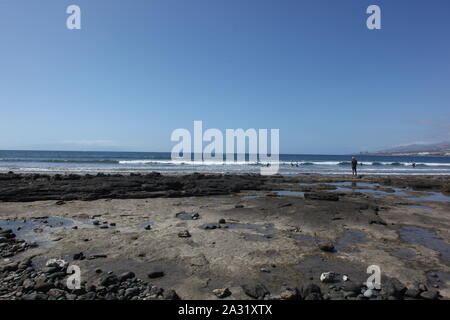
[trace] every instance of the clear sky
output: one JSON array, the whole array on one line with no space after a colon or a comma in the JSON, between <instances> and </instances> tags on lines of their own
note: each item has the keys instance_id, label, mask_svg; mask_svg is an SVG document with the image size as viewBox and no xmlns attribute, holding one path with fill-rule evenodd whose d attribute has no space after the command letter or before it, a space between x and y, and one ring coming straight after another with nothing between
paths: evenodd
<instances>
[{"instance_id":1,"label":"clear sky","mask_svg":"<svg viewBox=\"0 0 450 320\"><path fill-rule=\"evenodd\" d=\"M279 128L281 153L344 153L377 149L420 141L436 142L450 139L450 0L182 0L27 0L0 0L0 149L90 150L169 151L175 143L170 141L170 133L177 128L192 129L194 120L203 120L205 128ZM382 30L371 31L366 28L366 8L372 4L380 5L382 12ZM72 4L80 5L82 12L82 30L66 29L66 7Z\"/></svg>"}]
</instances>

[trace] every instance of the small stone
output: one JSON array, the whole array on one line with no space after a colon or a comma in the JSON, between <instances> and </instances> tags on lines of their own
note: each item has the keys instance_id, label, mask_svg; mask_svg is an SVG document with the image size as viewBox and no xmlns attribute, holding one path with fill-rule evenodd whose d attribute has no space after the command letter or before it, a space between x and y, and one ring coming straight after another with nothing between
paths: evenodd
<instances>
[{"instance_id":1,"label":"small stone","mask_svg":"<svg viewBox=\"0 0 450 320\"><path fill-rule=\"evenodd\" d=\"M222 218L219 220L219 224L225 224L226 222L226 220Z\"/></svg>"},{"instance_id":2,"label":"small stone","mask_svg":"<svg viewBox=\"0 0 450 320\"><path fill-rule=\"evenodd\" d=\"M367 298L371 298L373 295L373 290L371 289L367 289L369 290L364 291L363 296Z\"/></svg>"},{"instance_id":3,"label":"small stone","mask_svg":"<svg viewBox=\"0 0 450 320\"><path fill-rule=\"evenodd\" d=\"M342 287L343 291L348 292L353 292L358 294L361 293L362 283L358 282L349 281L342 285Z\"/></svg>"},{"instance_id":4,"label":"small stone","mask_svg":"<svg viewBox=\"0 0 450 320\"><path fill-rule=\"evenodd\" d=\"M133 297L139 294L139 289L137 288L129 288L125 290L124 296L127 298Z\"/></svg>"},{"instance_id":5,"label":"small stone","mask_svg":"<svg viewBox=\"0 0 450 320\"><path fill-rule=\"evenodd\" d=\"M55 287L54 286L52 283L51 283L39 281L34 287L34 290L42 292L46 292Z\"/></svg>"},{"instance_id":6,"label":"small stone","mask_svg":"<svg viewBox=\"0 0 450 320\"><path fill-rule=\"evenodd\" d=\"M135 274L132 272L127 272L123 273L118 277L120 282L126 281L126 280L130 279L135 278Z\"/></svg>"},{"instance_id":7,"label":"small stone","mask_svg":"<svg viewBox=\"0 0 450 320\"><path fill-rule=\"evenodd\" d=\"M418 290L422 292L425 291L429 290L428 289L426 285L422 283L421 283L419 284L418 285Z\"/></svg>"},{"instance_id":8,"label":"small stone","mask_svg":"<svg viewBox=\"0 0 450 320\"><path fill-rule=\"evenodd\" d=\"M55 267L64 268L68 266L68 262L62 259L58 259L52 258L54 259L49 259L46 263L46 267Z\"/></svg>"},{"instance_id":9,"label":"small stone","mask_svg":"<svg viewBox=\"0 0 450 320\"><path fill-rule=\"evenodd\" d=\"M225 298L231 295L231 291L227 288L222 288L224 289L217 289L213 290L213 292L219 299Z\"/></svg>"},{"instance_id":10,"label":"small stone","mask_svg":"<svg viewBox=\"0 0 450 320\"><path fill-rule=\"evenodd\" d=\"M111 274L107 276L101 281L101 285L105 287L107 287L111 285L117 284L119 281L118 277L113 274Z\"/></svg>"},{"instance_id":11,"label":"small stone","mask_svg":"<svg viewBox=\"0 0 450 320\"><path fill-rule=\"evenodd\" d=\"M183 230L185 231L182 231L178 233L178 237L184 238L188 238L192 236L191 235L188 230Z\"/></svg>"},{"instance_id":12,"label":"small stone","mask_svg":"<svg viewBox=\"0 0 450 320\"><path fill-rule=\"evenodd\" d=\"M269 273L272 271L270 269L266 267L263 267L259 270L262 272Z\"/></svg>"},{"instance_id":13,"label":"small stone","mask_svg":"<svg viewBox=\"0 0 450 320\"><path fill-rule=\"evenodd\" d=\"M86 258L84 254L81 252L80 253L74 254L73 259L74 260L84 260Z\"/></svg>"},{"instance_id":14,"label":"small stone","mask_svg":"<svg viewBox=\"0 0 450 320\"><path fill-rule=\"evenodd\" d=\"M145 230L151 230L152 229L151 225L147 225L145 228Z\"/></svg>"},{"instance_id":15,"label":"small stone","mask_svg":"<svg viewBox=\"0 0 450 320\"><path fill-rule=\"evenodd\" d=\"M438 291L434 290L430 290L430 291L421 292L420 297L426 300L437 300L439 296L439 295Z\"/></svg>"},{"instance_id":16,"label":"small stone","mask_svg":"<svg viewBox=\"0 0 450 320\"><path fill-rule=\"evenodd\" d=\"M164 293L164 299L167 300L180 300L180 298L174 290L169 290L168 292Z\"/></svg>"},{"instance_id":17,"label":"small stone","mask_svg":"<svg viewBox=\"0 0 450 320\"><path fill-rule=\"evenodd\" d=\"M262 284L245 284L241 286L243 287L242 288L247 295L255 299L263 299L269 292L266 287Z\"/></svg>"},{"instance_id":18,"label":"small stone","mask_svg":"<svg viewBox=\"0 0 450 320\"><path fill-rule=\"evenodd\" d=\"M413 289L408 289L406 290L404 295L407 297L413 298L417 298L418 297L420 293L419 290Z\"/></svg>"},{"instance_id":19,"label":"small stone","mask_svg":"<svg viewBox=\"0 0 450 320\"><path fill-rule=\"evenodd\" d=\"M280 293L280 298L283 300L297 300L299 295L298 291L295 289L296 290L289 289L287 289Z\"/></svg>"},{"instance_id":20,"label":"small stone","mask_svg":"<svg viewBox=\"0 0 450 320\"><path fill-rule=\"evenodd\" d=\"M325 252L334 252L334 245L332 243L328 242L327 243L319 244L319 249Z\"/></svg>"},{"instance_id":21,"label":"small stone","mask_svg":"<svg viewBox=\"0 0 450 320\"><path fill-rule=\"evenodd\" d=\"M162 271L160 270L156 270L154 271L150 271L152 272L148 273L148 277L152 279L157 278L163 277L166 274Z\"/></svg>"},{"instance_id":22,"label":"small stone","mask_svg":"<svg viewBox=\"0 0 450 320\"><path fill-rule=\"evenodd\" d=\"M323 299L321 295L322 294L317 293L313 292L315 293L312 293L308 295L303 299L307 301L314 300L321 300Z\"/></svg>"},{"instance_id":23,"label":"small stone","mask_svg":"<svg viewBox=\"0 0 450 320\"><path fill-rule=\"evenodd\" d=\"M326 283L330 283L335 281L336 274L333 272L324 272L326 273L322 273L320 277L320 281Z\"/></svg>"}]
</instances>

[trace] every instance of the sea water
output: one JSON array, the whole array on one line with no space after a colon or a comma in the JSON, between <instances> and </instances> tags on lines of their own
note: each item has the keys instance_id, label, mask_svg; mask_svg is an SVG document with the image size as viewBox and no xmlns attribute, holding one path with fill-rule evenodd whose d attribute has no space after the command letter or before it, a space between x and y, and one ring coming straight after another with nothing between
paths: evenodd
<instances>
[{"instance_id":1,"label":"sea water","mask_svg":"<svg viewBox=\"0 0 450 320\"><path fill-rule=\"evenodd\" d=\"M66 151L0 151L0 173L12 171L16 173L70 173L85 174L108 173L142 173L156 171L166 174L183 174L195 172L212 173L259 173L261 166L267 164L255 162L241 162L227 163L220 161L210 161L199 163L172 161L170 153L142 152L88 152ZM378 156L356 155L359 162L358 168L359 174L370 175L450 175L450 157L414 156ZM280 168L279 173L284 175L307 174L320 174L331 175L351 173L351 155L289 155L281 154L279 158ZM416 167L412 167L412 163L416 163Z\"/></svg>"}]
</instances>

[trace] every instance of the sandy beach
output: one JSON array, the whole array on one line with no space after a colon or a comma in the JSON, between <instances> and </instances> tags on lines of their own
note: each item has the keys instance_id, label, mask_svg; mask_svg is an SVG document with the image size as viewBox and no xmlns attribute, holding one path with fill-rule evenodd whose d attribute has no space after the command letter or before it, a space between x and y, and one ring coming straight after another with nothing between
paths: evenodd
<instances>
[{"instance_id":1,"label":"sandy beach","mask_svg":"<svg viewBox=\"0 0 450 320\"><path fill-rule=\"evenodd\" d=\"M450 186L447 177L407 176L334 176L306 175L302 176L212 175L195 174L182 176L165 176L155 173L144 175L21 175L12 173L0 175L0 299L223 299L362 299L450 299ZM382 290L370 290L363 284L369 276L365 271L372 264L381 268ZM67 264L80 266L82 288L74 291L66 288ZM63 259L65 264L45 264L51 259ZM321 274L331 272L328 279L321 279Z\"/></svg>"}]
</instances>

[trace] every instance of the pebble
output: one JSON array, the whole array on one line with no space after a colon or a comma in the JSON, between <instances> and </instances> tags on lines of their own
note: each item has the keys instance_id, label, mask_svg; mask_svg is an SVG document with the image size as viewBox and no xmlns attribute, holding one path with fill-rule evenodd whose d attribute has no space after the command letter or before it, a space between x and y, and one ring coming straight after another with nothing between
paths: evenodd
<instances>
[{"instance_id":1,"label":"pebble","mask_svg":"<svg viewBox=\"0 0 450 320\"><path fill-rule=\"evenodd\" d=\"M371 298L373 295L373 290L371 289L366 289L368 290L364 291L363 296L367 298Z\"/></svg>"},{"instance_id":2,"label":"pebble","mask_svg":"<svg viewBox=\"0 0 450 320\"><path fill-rule=\"evenodd\" d=\"M218 298L222 299L227 297L231 295L231 290L230 292L229 288L223 288L221 289L217 289L213 290L213 292Z\"/></svg>"},{"instance_id":3,"label":"pebble","mask_svg":"<svg viewBox=\"0 0 450 320\"><path fill-rule=\"evenodd\" d=\"M334 246L333 244L328 242L328 243L319 244L319 249L325 252L334 252Z\"/></svg>"},{"instance_id":4,"label":"pebble","mask_svg":"<svg viewBox=\"0 0 450 320\"><path fill-rule=\"evenodd\" d=\"M148 273L148 277L152 279L157 278L163 277L166 274L161 270L155 270L153 271L152 271Z\"/></svg>"},{"instance_id":5,"label":"pebble","mask_svg":"<svg viewBox=\"0 0 450 320\"><path fill-rule=\"evenodd\" d=\"M185 231L182 231L178 233L178 237L184 238L188 238L192 236L191 235L188 230L183 230Z\"/></svg>"},{"instance_id":6,"label":"pebble","mask_svg":"<svg viewBox=\"0 0 450 320\"><path fill-rule=\"evenodd\" d=\"M334 281L335 281L336 274L333 272L324 272L326 273L322 273L320 277L320 281L326 283L330 283Z\"/></svg>"}]
</instances>

